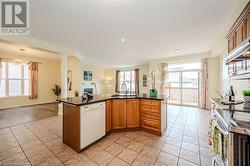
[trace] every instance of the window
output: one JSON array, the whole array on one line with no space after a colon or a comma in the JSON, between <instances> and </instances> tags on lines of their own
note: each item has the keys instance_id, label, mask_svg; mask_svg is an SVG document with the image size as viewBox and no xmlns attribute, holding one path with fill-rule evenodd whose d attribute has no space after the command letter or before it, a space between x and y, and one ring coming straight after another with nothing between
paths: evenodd
<instances>
[{"instance_id":1,"label":"window","mask_svg":"<svg viewBox=\"0 0 250 166\"><path fill-rule=\"evenodd\" d=\"M127 86L127 91L131 93L135 93L135 71L133 70L127 70L125 71L120 71L120 77L119 75L120 80L119 84L120 86L119 90L122 91L122 89L121 89L123 84L125 83Z\"/></svg>"},{"instance_id":2,"label":"window","mask_svg":"<svg viewBox=\"0 0 250 166\"><path fill-rule=\"evenodd\" d=\"M0 97L17 96L25 96L29 95L29 74L28 65L18 64L10 62L2 62L2 74L0 84Z\"/></svg>"}]
</instances>

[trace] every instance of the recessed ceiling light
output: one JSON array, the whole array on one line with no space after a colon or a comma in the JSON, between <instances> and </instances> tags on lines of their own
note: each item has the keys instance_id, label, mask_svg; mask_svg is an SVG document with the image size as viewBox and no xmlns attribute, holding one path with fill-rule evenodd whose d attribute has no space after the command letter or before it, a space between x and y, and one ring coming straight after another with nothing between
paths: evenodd
<instances>
[{"instance_id":1,"label":"recessed ceiling light","mask_svg":"<svg viewBox=\"0 0 250 166\"><path fill-rule=\"evenodd\" d=\"M179 52L179 49L177 49L173 50L177 53Z\"/></svg>"},{"instance_id":2,"label":"recessed ceiling light","mask_svg":"<svg viewBox=\"0 0 250 166\"><path fill-rule=\"evenodd\" d=\"M125 39L123 38L120 39L121 42L125 42Z\"/></svg>"},{"instance_id":3,"label":"recessed ceiling light","mask_svg":"<svg viewBox=\"0 0 250 166\"><path fill-rule=\"evenodd\" d=\"M22 48L18 49L21 51L25 51L26 50Z\"/></svg>"}]
</instances>

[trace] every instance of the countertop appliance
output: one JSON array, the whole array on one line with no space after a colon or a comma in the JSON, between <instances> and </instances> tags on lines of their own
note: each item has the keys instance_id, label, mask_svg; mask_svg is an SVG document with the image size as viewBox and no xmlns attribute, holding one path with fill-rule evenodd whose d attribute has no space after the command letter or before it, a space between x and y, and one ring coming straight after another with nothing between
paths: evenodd
<instances>
[{"instance_id":1,"label":"countertop appliance","mask_svg":"<svg viewBox=\"0 0 250 166\"><path fill-rule=\"evenodd\" d=\"M80 144L81 149L82 149L101 138L105 135L105 102L99 102L101 103L92 104L84 106L83 105L80 109L81 114L80 129L80 141L81 146Z\"/></svg>"}]
</instances>

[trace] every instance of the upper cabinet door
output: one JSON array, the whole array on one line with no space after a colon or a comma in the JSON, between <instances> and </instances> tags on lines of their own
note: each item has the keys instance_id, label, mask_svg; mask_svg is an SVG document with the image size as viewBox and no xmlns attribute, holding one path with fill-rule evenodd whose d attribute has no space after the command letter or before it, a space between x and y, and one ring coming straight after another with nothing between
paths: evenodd
<instances>
[{"instance_id":1,"label":"upper cabinet door","mask_svg":"<svg viewBox=\"0 0 250 166\"><path fill-rule=\"evenodd\" d=\"M112 128L115 129L122 129L126 128L126 100L122 99L116 99L112 100Z\"/></svg>"},{"instance_id":2,"label":"upper cabinet door","mask_svg":"<svg viewBox=\"0 0 250 166\"><path fill-rule=\"evenodd\" d=\"M132 128L141 126L139 124L139 113L140 115L139 110L140 110L139 105L139 99L128 99L127 102L127 128Z\"/></svg>"},{"instance_id":3,"label":"upper cabinet door","mask_svg":"<svg viewBox=\"0 0 250 166\"><path fill-rule=\"evenodd\" d=\"M246 36L247 38L250 37L250 13L249 13L246 18Z\"/></svg>"},{"instance_id":4,"label":"upper cabinet door","mask_svg":"<svg viewBox=\"0 0 250 166\"><path fill-rule=\"evenodd\" d=\"M235 35L232 35L228 40L228 52L232 51L235 47Z\"/></svg>"},{"instance_id":5,"label":"upper cabinet door","mask_svg":"<svg viewBox=\"0 0 250 166\"><path fill-rule=\"evenodd\" d=\"M246 26L245 22L242 22L236 30L235 33L236 40L235 38L236 43L236 47L240 45L246 37Z\"/></svg>"}]
</instances>

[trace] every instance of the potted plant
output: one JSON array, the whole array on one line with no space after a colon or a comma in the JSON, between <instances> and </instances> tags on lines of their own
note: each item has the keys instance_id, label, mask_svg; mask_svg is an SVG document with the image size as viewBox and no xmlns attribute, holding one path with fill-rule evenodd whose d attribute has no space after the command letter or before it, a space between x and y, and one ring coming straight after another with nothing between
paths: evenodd
<instances>
[{"instance_id":1,"label":"potted plant","mask_svg":"<svg viewBox=\"0 0 250 166\"><path fill-rule=\"evenodd\" d=\"M148 91L150 91L150 97L157 97L157 92L156 88L155 75L153 71L151 73L151 82L152 88Z\"/></svg>"},{"instance_id":2,"label":"potted plant","mask_svg":"<svg viewBox=\"0 0 250 166\"><path fill-rule=\"evenodd\" d=\"M79 97L79 93L76 89L75 93L75 97Z\"/></svg>"},{"instance_id":3,"label":"potted plant","mask_svg":"<svg viewBox=\"0 0 250 166\"><path fill-rule=\"evenodd\" d=\"M54 85L56 86L52 89L54 93L57 97L58 100L58 97L61 93L61 87L58 85Z\"/></svg>"},{"instance_id":4,"label":"potted plant","mask_svg":"<svg viewBox=\"0 0 250 166\"><path fill-rule=\"evenodd\" d=\"M244 97L244 107L249 108L250 108L250 90L243 90L242 93Z\"/></svg>"}]
</instances>

